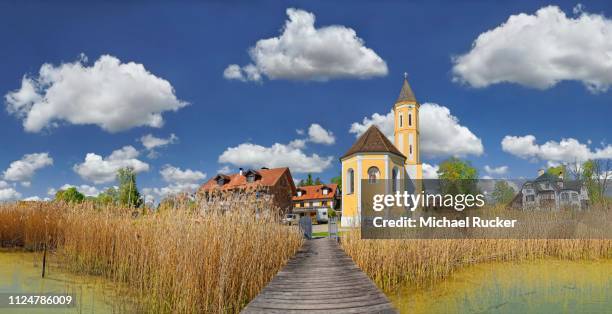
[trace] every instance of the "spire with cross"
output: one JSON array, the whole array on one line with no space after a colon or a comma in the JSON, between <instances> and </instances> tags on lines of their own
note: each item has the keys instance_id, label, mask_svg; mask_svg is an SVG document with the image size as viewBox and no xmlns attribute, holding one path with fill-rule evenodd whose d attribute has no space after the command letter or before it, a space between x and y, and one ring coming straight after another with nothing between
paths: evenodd
<instances>
[{"instance_id":1,"label":"spire with cross","mask_svg":"<svg viewBox=\"0 0 612 314\"><path fill-rule=\"evenodd\" d=\"M404 73L404 79L400 94L397 100L396 99L396 103L401 102L407 101L408 102L416 102L416 98L407 79L409 73L405 72Z\"/></svg>"}]
</instances>

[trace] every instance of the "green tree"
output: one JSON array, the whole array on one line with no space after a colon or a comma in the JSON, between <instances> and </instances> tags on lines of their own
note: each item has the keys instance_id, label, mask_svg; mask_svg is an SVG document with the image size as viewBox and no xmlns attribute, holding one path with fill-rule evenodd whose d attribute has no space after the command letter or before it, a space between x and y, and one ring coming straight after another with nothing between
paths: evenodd
<instances>
[{"instance_id":1,"label":"green tree","mask_svg":"<svg viewBox=\"0 0 612 314\"><path fill-rule=\"evenodd\" d=\"M594 204L602 202L606 200L606 192L609 186L609 182L612 181L612 158L607 160L589 160L584 163L582 167L582 181L585 185L587 189L590 202Z\"/></svg>"},{"instance_id":2,"label":"green tree","mask_svg":"<svg viewBox=\"0 0 612 314\"><path fill-rule=\"evenodd\" d=\"M338 188L342 189L342 179L341 175L337 175L339 176L334 177L330 180L331 182L332 183L333 183L338 185Z\"/></svg>"},{"instance_id":3,"label":"green tree","mask_svg":"<svg viewBox=\"0 0 612 314\"><path fill-rule=\"evenodd\" d=\"M312 175L309 173L307 176L306 180L302 179L298 184L298 186L311 186L315 184L313 180Z\"/></svg>"},{"instance_id":4,"label":"green tree","mask_svg":"<svg viewBox=\"0 0 612 314\"><path fill-rule=\"evenodd\" d=\"M119 182L118 197L118 203L123 206L134 207L140 207L143 202L137 187L136 182L136 175L133 168L127 167L118 170L117 175L117 181Z\"/></svg>"},{"instance_id":5,"label":"green tree","mask_svg":"<svg viewBox=\"0 0 612 314\"><path fill-rule=\"evenodd\" d=\"M55 200L70 203L81 203L85 198L85 196L81 193L74 187L70 187L70 188L63 190L58 191L55 196Z\"/></svg>"},{"instance_id":6,"label":"green tree","mask_svg":"<svg viewBox=\"0 0 612 314\"><path fill-rule=\"evenodd\" d=\"M314 185L319 185L323 184L323 183L319 177L318 176L315 180Z\"/></svg>"},{"instance_id":7,"label":"green tree","mask_svg":"<svg viewBox=\"0 0 612 314\"><path fill-rule=\"evenodd\" d=\"M477 185L478 173L477 169L473 167L469 161L464 161L455 157L452 157L442 162L439 166L438 175L440 182L441 193L453 195L462 194L477 194L478 190Z\"/></svg>"},{"instance_id":8,"label":"green tree","mask_svg":"<svg viewBox=\"0 0 612 314\"><path fill-rule=\"evenodd\" d=\"M567 180L569 178L566 170L566 166L564 165L558 165L560 166L553 167L549 167L547 170L548 173L556 177L562 176L564 180Z\"/></svg>"},{"instance_id":9,"label":"green tree","mask_svg":"<svg viewBox=\"0 0 612 314\"><path fill-rule=\"evenodd\" d=\"M95 200L98 204L102 205L106 205L117 204L118 202L118 190L113 187L111 187L106 190L98 195Z\"/></svg>"},{"instance_id":10,"label":"green tree","mask_svg":"<svg viewBox=\"0 0 612 314\"><path fill-rule=\"evenodd\" d=\"M492 195L496 203L502 204L506 204L510 202L513 198L515 194L514 190L507 181L503 180L501 181L496 181Z\"/></svg>"}]
</instances>

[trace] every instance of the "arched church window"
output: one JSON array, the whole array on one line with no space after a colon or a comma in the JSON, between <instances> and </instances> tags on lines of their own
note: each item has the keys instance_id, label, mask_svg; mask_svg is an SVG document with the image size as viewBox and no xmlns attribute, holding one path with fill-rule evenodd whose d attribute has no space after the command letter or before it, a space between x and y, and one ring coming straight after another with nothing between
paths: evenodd
<instances>
[{"instance_id":1,"label":"arched church window","mask_svg":"<svg viewBox=\"0 0 612 314\"><path fill-rule=\"evenodd\" d=\"M352 169L348 169L347 172L347 178L346 176L347 184L347 194L351 194L354 193L354 170Z\"/></svg>"},{"instance_id":2,"label":"arched church window","mask_svg":"<svg viewBox=\"0 0 612 314\"><path fill-rule=\"evenodd\" d=\"M408 116L408 125L411 126L412 126L412 116L410 113Z\"/></svg>"},{"instance_id":3,"label":"arched church window","mask_svg":"<svg viewBox=\"0 0 612 314\"><path fill-rule=\"evenodd\" d=\"M398 191L400 178L399 177L399 169L396 167L394 167L392 171L392 191Z\"/></svg>"},{"instance_id":4,"label":"arched church window","mask_svg":"<svg viewBox=\"0 0 612 314\"><path fill-rule=\"evenodd\" d=\"M403 125L403 116L401 113L399 116L399 127L402 127Z\"/></svg>"},{"instance_id":5,"label":"arched church window","mask_svg":"<svg viewBox=\"0 0 612 314\"><path fill-rule=\"evenodd\" d=\"M368 177L369 183L376 183L377 181L380 177L380 172L378 168L376 167L370 167L368 170Z\"/></svg>"}]
</instances>

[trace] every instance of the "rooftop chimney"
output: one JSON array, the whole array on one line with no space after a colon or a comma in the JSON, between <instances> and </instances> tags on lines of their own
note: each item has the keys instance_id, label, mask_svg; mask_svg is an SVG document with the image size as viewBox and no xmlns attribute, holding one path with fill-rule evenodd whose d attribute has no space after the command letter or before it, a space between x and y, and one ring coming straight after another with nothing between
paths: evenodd
<instances>
[{"instance_id":1,"label":"rooftop chimney","mask_svg":"<svg viewBox=\"0 0 612 314\"><path fill-rule=\"evenodd\" d=\"M539 169L538 172L538 176L540 176L544 174L545 172L545 170L543 169Z\"/></svg>"},{"instance_id":2,"label":"rooftop chimney","mask_svg":"<svg viewBox=\"0 0 612 314\"><path fill-rule=\"evenodd\" d=\"M242 175L243 175L243 168L239 168L239 174Z\"/></svg>"}]
</instances>

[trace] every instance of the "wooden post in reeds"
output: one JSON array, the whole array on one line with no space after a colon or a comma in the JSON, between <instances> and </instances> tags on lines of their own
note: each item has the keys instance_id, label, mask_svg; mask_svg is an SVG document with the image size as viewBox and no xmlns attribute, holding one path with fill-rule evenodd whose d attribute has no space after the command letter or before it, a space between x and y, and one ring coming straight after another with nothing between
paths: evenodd
<instances>
[{"instance_id":1,"label":"wooden post in reeds","mask_svg":"<svg viewBox=\"0 0 612 314\"><path fill-rule=\"evenodd\" d=\"M47 243L42 244L44 245L43 259L42 264L42 278L46 277L45 276L46 263L47 247Z\"/></svg>"}]
</instances>

